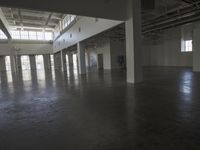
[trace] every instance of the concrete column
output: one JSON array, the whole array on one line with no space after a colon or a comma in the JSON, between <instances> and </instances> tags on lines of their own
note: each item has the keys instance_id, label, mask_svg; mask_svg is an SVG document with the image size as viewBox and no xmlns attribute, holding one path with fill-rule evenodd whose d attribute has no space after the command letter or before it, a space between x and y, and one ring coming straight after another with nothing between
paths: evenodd
<instances>
[{"instance_id":1,"label":"concrete column","mask_svg":"<svg viewBox=\"0 0 200 150\"><path fill-rule=\"evenodd\" d=\"M126 23L126 52L127 70L127 82L130 83L135 83L140 82L143 80L142 61L142 57L141 38L141 0L128 0L127 7L127 15L128 17Z\"/></svg>"},{"instance_id":2,"label":"concrete column","mask_svg":"<svg viewBox=\"0 0 200 150\"><path fill-rule=\"evenodd\" d=\"M17 55L16 58L17 69L18 71L22 69L21 59L21 55Z\"/></svg>"},{"instance_id":3,"label":"concrete column","mask_svg":"<svg viewBox=\"0 0 200 150\"><path fill-rule=\"evenodd\" d=\"M68 59L69 69L73 68L73 54L70 52L68 52L67 55L68 55Z\"/></svg>"},{"instance_id":4,"label":"concrete column","mask_svg":"<svg viewBox=\"0 0 200 150\"><path fill-rule=\"evenodd\" d=\"M85 48L83 44L79 42L77 45L78 55L78 61L79 65L78 63L79 67L79 74L86 74L86 70L85 55Z\"/></svg>"},{"instance_id":5,"label":"concrete column","mask_svg":"<svg viewBox=\"0 0 200 150\"><path fill-rule=\"evenodd\" d=\"M61 52L57 52L59 53L55 53L54 56L54 65L56 70L61 70L62 66L61 61L62 60L61 56Z\"/></svg>"},{"instance_id":6,"label":"concrete column","mask_svg":"<svg viewBox=\"0 0 200 150\"><path fill-rule=\"evenodd\" d=\"M36 70L36 64L35 55L29 55L30 65L31 70Z\"/></svg>"},{"instance_id":7,"label":"concrete column","mask_svg":"<svg viewBox=\"0 0 200 150\"><path fill-rule=\"evenodd\" d=\"M62 67L62 71L65 71L63 72L67 71L66 58L66 54L65 50L62 50L61 53L61 61Z\"/></svg>"},{"instance_id":8,"label":"concrete column","mask_svg":"<svg viewBox=\"0 0 200 150\"><path fill-rule=\"evenodd\" d=\"M200 23L196 23L194 28L193 35L193 71L198 72L200 72L200 41L199 43L200 37L200 30L199 26L200 28Z\"/></svg>"},{"instance_id":9,"label":"concrete column","mask_svg":"<svg viewBox=\"0 0 200 150\"><path fill-rule=\"evenodd\" d=\"M6 56L0 56L0 72L5 71L6 71L5 57Z\"/></svg>"},{"instance_id":10,"label":"concrete column","mask_svg":"<svg viewBox=\"0 0 200 150\"><path fill-rule=\"evenodd\" d=\"M87 56L87 67L90 68L90 53L88 51Z\"/></svg>"},{"instance_id":11,"label":"concrete column","mask_svg":"<svg viewBox=\"0 0 200 150\"><path fill-rule=\"evenodd\" d=\"M17 60L15 55L11 55L10 57L11 69L12 72L15 73L18 71L17 64Z\"/></svg>"},{"instance_id":12,"label":"concrete column","mask_svg":"<svg viewBox=\"0 0 200 150\"><path fill-rule=\"evenodd\" d=\"M44 65L44 69L46 70L50 70L51 68L50 54L45 54L43 55Z\"/></svg>"}]
</instances>

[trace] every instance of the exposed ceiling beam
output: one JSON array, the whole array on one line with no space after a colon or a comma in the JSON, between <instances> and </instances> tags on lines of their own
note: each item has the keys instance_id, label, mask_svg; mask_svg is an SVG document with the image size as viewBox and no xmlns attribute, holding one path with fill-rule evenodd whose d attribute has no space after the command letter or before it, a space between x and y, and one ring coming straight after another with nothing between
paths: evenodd
<instances>
[{"instance_id":1,"label":"exposed ceiling beam","mask_svg":"<svg viewBox=\"0 0 200 150\"><path fill-rule=\"evenodd\" d=\"M13 13L12 8L9 8L11 16L12 19L14 24L16 24Z\"/></svg>"},{"instance_id":2,"label":"exposed ceiling beam","mask_svg":"<svg viewBox=\"0 0 200 150\"><path fill-rule=\"evenodd\" d=\"M2 32L4 32L4 33L7 37L8 39L12 39L11 35L9 31L9 25L0 7L0 30L1 28Z\"/></svg>"},{"instance_id":3,"label":"exposed ceiling beam","mask_svg":"<svg viewBox=\"0 0 200 150\"><path fill-rule=\"evenodd\" d=\"M40 31L44 29L40 27L35 27L27 25L24 27L24 30L31 30ZM21 26L12 26L12 29L17 29L15 28L20 29L21 29ZM49 28L51 27L47 28L46 27L46 31L52 31L55 29L53 28Z\"/></svg>"},{"instance_id":4,"label":"exposed ceiling beam","mask_svg":"<svg viewBox=\"0 0 200 150\"><path fill-rule=\"evenodd\" d=\"M23 26L23 20L22 16L21 11L22 10L18 9L18 13L20 20L20 25Z\"/></svg>"},{"instance_id":5,"label":"exposed ceiling beam","mask_svg":"<svg viewBox=\"0 0 200 150\"><path fill-rule=\"evenodd\" d=\"M44 25L45 28L49 23L49 21L50 21L53 14L54 13L50 13Z\"/></svg>"},{"instance_id":6,"label":"exposed ceiling beam","mask_svg":"<svg viewBox=\"0 0 200 150\"><path fill-rule=\"evenodd\" d=\"M46 18L48 17L48 14L44 13L40 13L36 12L35 13L31 12L22 11L22 16L33 17ZM54 15L53 14L51 18L57 20L63 19L60 17L58 17ZM13 10L13 14L15 15L19 15L17 14L19 13Z\"/></svg>"},{"instance_id":7,"label":"exposed ceiling beam","mask_svg":"<svg viewBox=\"0 0 200 150\"><path fill-rule=\"evenodd\" d=\"M41 27L44 27L44 23L41 21L36 21L34 22L33 20L29 20L25 19L23 20L23 24L25 27L25 23L33 24L34 26L34 24L39 25L41 25ZM57 24L53 22L49 22L46 26L53 25L51 26L56 26ZM16 20L16 24L20 24L20 20Z\"/></svg>"}]
</instances>

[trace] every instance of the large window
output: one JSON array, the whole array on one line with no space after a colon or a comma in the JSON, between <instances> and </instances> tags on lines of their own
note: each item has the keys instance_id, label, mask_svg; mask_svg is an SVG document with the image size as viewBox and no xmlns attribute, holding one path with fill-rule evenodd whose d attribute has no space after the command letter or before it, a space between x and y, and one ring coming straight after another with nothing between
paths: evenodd
<instances>
[{"instance_id":1,"label":"large window","mask_svg":"<svg viewBox=\"0 0 200 150\"><path fill-rule=\"evenodd\" d=\"M45 39L48 40L52 40L52 33L50 32L45 32Z\"/></svg>"},{"instance_id":2,"label":"large window","mask_svg":"<svg viewBox=\"0 0 200 150\"><path fill-rule=\"evenodd\" d=\"M37 35L35 31L29 31L29 39L32 40L36 40L37 39Z\"/></svg>"},{"instance_id":3,"label":"large window","mask_svg":"<svg viewBox=\"0 0 200 150\"><path fill-rule=\"evenodd\" d=\"M5 59L6 70L9 71L11 71L11 67L10 56L6 56Z\"/></svg>"},{"instance_id":4,"label":"large window","mask_svg":"<svg viewBox=\"0 0 200 150\"><path fill-rule=\"evenodd\" d=\"M44 40L44 33L42 32L37 32L37 39L40 40ZM51 40L51 39L50 38L50 40Z\"/></svg>"},{"instance_id":5,"label":"large window","mask_svg":"<svg viewBox=\"0 0 200 150\"><path fill-rule=\"evenodd\" d=\"M78 63L77 54L73 54L73 65L74 73L77 74L78 72Z\"/></svg>"},{"instance_id":6,"label":"large window","mask_svg":"<svg viewBox=\"0 0 200 150\"><path fill-rule=\"evenodd\" d=\"M76 16L74 15L66 15L66 16L63 21L64 28L70 25L76 18Z\"/></svg>"},{"instance_id":7,"label":"large window","mask_svg":"<svg viewBox=\"0 0 200 150\"><path fill-rule=\"evenodd\" d=\"M51 67L53 71L54 69L54 55L50 55Z\"/></svg>"},{"instance_id":8,"label":"large window","mask_svg":"<svg viewBox=\"0 0 200 150\"><path fill-rule=\"evenodd\" d=\"M77 17L76 15L66 15L64 19L59 22L59 26L58 24L54 32L54 38L55 38L59 35L61 31L70 26L74 23Z\"/></svg>"},{"instance_id":9,"label":"large window","mask_svg":"<svg viewBox=\"0 0 200 150\"><path fill-rule=\"evenodd\" d=\"M53 39L52 35L53 33L49 31L33 31L17 30L12 30L11 33L12 38L14 39L21 40L19 39L24 40L40 40L51 41ZM0 31L0 39L6 39L5 35Z\"/></svg>"},{"instance_id":10,"label":"large window","mask_svg":"<svg viewBox=\"0 0 200 150\"><path fill-rule=\"evenodd\" d=\"M182 46L181 51L184 52L192 52L193 47L192 44L192 40L185 40L183 41L182 42Z\"/></svg>"},{"instance_id":11,"label":"large window","mask_svg":"<svg viewBox=\"0 0 200 150\"><path fill-rule=\"evenodd\" d=\"M3 30L0 30L0 39L7 39L6 35L1 31Z\"/></svg>"},{"instance_id":12,"label":"large window","mask_svg":"<svg viewBox=\"0 0 200 150\"><path fill-rule=\"evenodd\" d=\"M29 56L25 55L23 56L21 56L21 58L22 70L30 70L30 63Z\"/></svg>"},{"instance_id":13,"label":"large window","mask_svg":"<svg viewBox=\"0 0 200 150\"><path fill-rule=\"evenodd\" d=\"M16 30L12 30L14 31L11 31L12 38L15 39L21 39L20 32L21 31Z\"/></svg>"},{"instance_id":14,"label":"large window","mask_svg":"<svg viewBox=\"0 0 200 150\"><path fill-rule=\"evenodd\" d=\"M36 58L36 64L37 70L41 70L45 68L44 67L43 55L37 55Z\"/></svg>"},{"instance_id":15,"label":"large window","mask_svg":"<svg viewBox=\"0 0 200 150\"><path fill-rule=\"evenodd\" d=\"M28 31L21 31L21 39L26 40L30 39L29 38L29 34Z\"/></svg>"}]
</instances>

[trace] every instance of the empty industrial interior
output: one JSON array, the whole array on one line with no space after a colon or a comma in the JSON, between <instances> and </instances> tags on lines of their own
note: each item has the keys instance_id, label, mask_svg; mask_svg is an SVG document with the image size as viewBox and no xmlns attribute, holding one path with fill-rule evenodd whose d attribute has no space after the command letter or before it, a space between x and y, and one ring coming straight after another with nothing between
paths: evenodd
<instances>
[{"instance_id":1,"label":"empty industrial interior","mask_svg":"<svg viewBox=\"0 0 200 150\"><path fill-rule=\"evenodd\" d=\"M0 1L0 150L200 150L200 144L200 65L200 0L195 0L85 0L59 0L55 1L39 0L29 1L17 0L15 1Z\"/></svg>"}]
</instances>

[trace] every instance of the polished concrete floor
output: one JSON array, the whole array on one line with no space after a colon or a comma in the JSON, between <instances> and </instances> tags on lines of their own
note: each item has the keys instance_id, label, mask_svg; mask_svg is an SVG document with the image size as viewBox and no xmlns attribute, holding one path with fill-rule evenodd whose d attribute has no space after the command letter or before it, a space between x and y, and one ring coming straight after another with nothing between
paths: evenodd
<instances>
[{"instance_id":1,"label":"polished concrete floor","mask_svg":"<svg viewBox=\"0 0 200 150\"><path fill-rule=\"evenodd\" d=\"M7 73L1 73L0 94L0 150L200 150L200 74L192 72L190 68L173 68L153 67L144 69L144 75L145 81L139 84L133 85L126 84L125 74L124 71L102 72L94 72L82 77L71 74L64 74L58 71L52 75L51 72L29 72L19 73L15 78L11 78Z\"/></svg>"}]
</instances>

